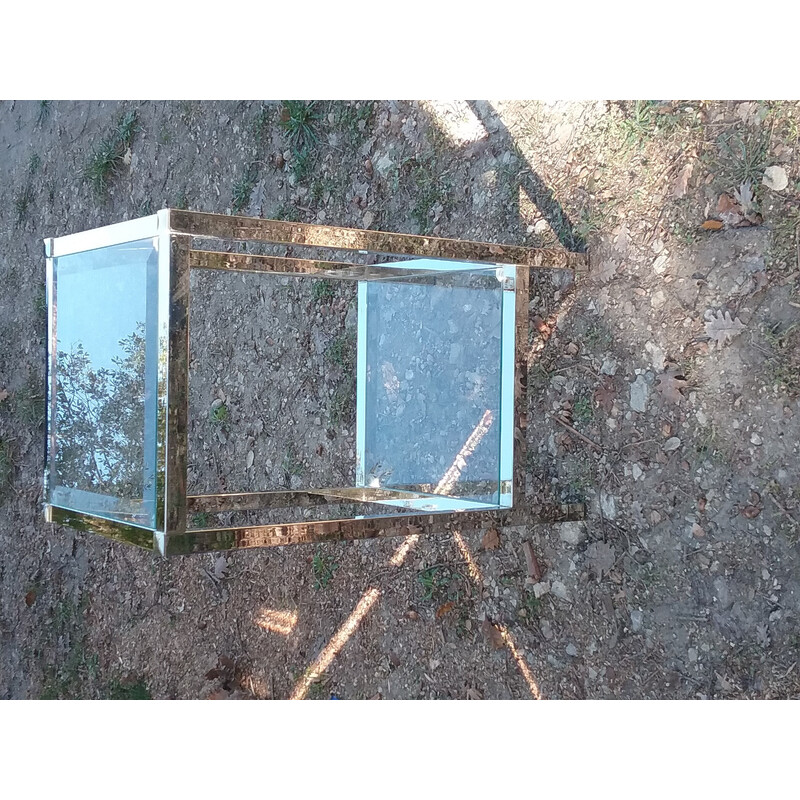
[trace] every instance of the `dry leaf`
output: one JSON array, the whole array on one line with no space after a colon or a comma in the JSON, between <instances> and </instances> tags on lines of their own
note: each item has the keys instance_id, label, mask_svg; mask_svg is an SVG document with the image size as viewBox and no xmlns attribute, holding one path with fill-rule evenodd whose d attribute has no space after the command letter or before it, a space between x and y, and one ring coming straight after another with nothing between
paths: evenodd
<instances>
[{"instance_id":1,"label":"dry leaf","mask_svg":"<svg viewBox=\"0 0 800 800\"><path fill-rule=\"evenodd\" d=\"M613 408L614 401L616 398L617 394L612 382L606 379L595 391L593 396L595 400L606 413L610 413Z\"/></svg>"},{"instance_id":2,"label":"dry leaf","mask_svg":"<svg viewBox=\"0 0 800 800\"><path fill-rule=\"evenodd\" d=\"M1 402L8 398L9 394L7 390L5 389L1 389L0 392L0 402Z\"/></svg>"},{"instance_id":3,"label":"dry leaf","mask_svg":"<svg viewBox=\"0 0 800 800\"><path fill-rule=\"evenodd\" d=\"M215 559L214 568L214 576L218 582L219 581L226 577L226 573L228 568L228 562L225 556L220 556Z\"/></svg>"},{"instance_id":4,"label":"dry leaf","mask_svg":"<svg viewBox=\"0 0 800 800\"><path fill-rule=\"evenodd\" d=\"M699 525L697 523L693 523L691 531L693 536L696 538L705 538L705 532L703 528Z\"/></svg>"},{"instance_id":5,"label":"dry leaf","mask_svg":"<svg viewBox=\"0 0 800 800\"><path fill-rule=\"evenodd\" d=\"M698 499L698 509L699 513L704 513L706 509L707 503L707 498L704 496L700 496Z\"/></svg>"},{"instance_id":6,"label":"dry leaf","mask_svg":"<svg viewBox=\"0 0 800 800\"><path fill-rule=\"evenodd\" d=\"M630 236L627 225L627 223L621 223L623 224L619 227L613 240L613 248L620 256L624 257L627 253L629 248Z\"/></svg>"},{"instance_id":7,"label":"dry leaf","mask_svg":"<svg viewBox=\"0 0 800 800\"><path fill-rule=\"evenodd\" d=\"M742 509L741 514L749 519L753 519L757 517L762 512L762 508L752 505L747 505Z\"/></svg>"},{"instance_id":8,"label":"dry leaf","mask_svg":"<svg viewBox=\"0 0 800 800\"><path fill-rule=\"evenodd\" d=\"M436 619L440 619L452 610L455 606L454 602L448 601L442 605L438 608L435 615Z\"/></svg>"},{"instance_id":9,"label":"dry leaf","mask_svg":"<svg viewBox=\"0 0 800 800\"><path fill-rule=\"evenodd\" d=\"M127 166L130 166L132 159L132 152L130 147L128 147L122 158L123 163Z\"/></svg>"},{"instance_id":10,"label":"dry leaf","mask_svg":"<svg viewBox=\"0 0 800 800\"><path fill-rule=\"evenodd\" d=\"M24 600L27 607L32 606L36 599L36 592L33 590L31 590L26 593Z\"/></svg>"},{"instance_id":11,"label":"dry leaf","mask_svg":"<svg viewBox=\"0 0 800 800\"><path fill-rule=\"evenodd\" d=\"M706 312L706 333L710 338L716 342L718 348L720 348L739 334L745 329L744 324L737 318L732 318L731 313L727 311L714 313L710 312Z\"/></svg>"},{"instance_id":12,"label":"dry leaf","mask_svg":"<svg viewBox=\"0 0 800 800\"><path fill-rule=\"evenodd\" d=\"M254 454L253 450L250 450L247 455L246 460L246 469L250 469L253 465L254 461Z\"/></svg>"},{"instance_id":13,"label":"dry leaf","mask_svg":"<svg viewBox=\"0 0 800 800\"><path fill-rule=\"evenodd\" d=\"M501 631L487 619L482 622L481 631L490 646L495 650L503 649L504 641Z\"/></svg>"},{"instance_id":14,"label":"dry leaf","mask_svg":"<svg viewBox=\"0 0 800 800\"><path fill-rule=\"evenodd\" d=\"M719 230L723 228L723 222L716 220L711 219L704 221L700 227L705 230Z\"/></svg>"},{"instance_id":15,"label":"dry leaf","mask_svg":"<svg viewBox=\"0 0 800 800\"><path fill-rule=\"evenodd\" d=\"M209 694L206 699L211 700L226 700L230 698L230 693L223 689L219 689Z\"/></svg>"},{"instance_id":16,"label":"dry leaf","mask_svg":"<svg viewBox=\"0 0 800 800\"><path fill-rule=\"evenodd\" d=\"M500 545L499 533L493 526L487 530L482 539L481 546L482 550L492 550L497 549Z\"/></svg>"},{"instance_id":17,"label":"dry leaf","mask_svg":"<svg viewBox=\"0 0 800 800\"><path fill-rule=\"evenodd\" d=\"M477 690L473 688L469 688L466 692L466 700L482 700L483 698L482 694Z\"/></svg>"},{"instance_id":18,"label":"dry leaf","mask_svg":"<svg viewBox=\"0 0 800 800\"><path fill-rule=\"evenodd\" d=\"M676 403L680 402L683 398L681 390L687 386L687 382L678 369L669 369L662 374L657 376L657 390L666 401Z\"/></svg>"},{"instance_id":19,"label":"dry leaf","mask_svg":"<svg viewBox=\"0 0 800 800\"><path fill-rule=\"evenodd\" d=\"M564 351L566 355L571 357L577 355L579 351L579 348L577 344L573 342L571 342L566 346Z\"/></svg>"},{"instance_id":20,"label":"dry leaf","mask_svg":"<svg viewBox=\"0 0 800 800\"><path fill-rule=\"evenodd\" d=\"M674 185L672 194L675 199L683 197L687 193L688 187L688 182L693 170L693 163L686 164L678 175Z\"/></svg>"},{"instance_id":21,"label":"dry leaf","mask_svg":"<svg viewBox=\"0 0 800 800\"><path fill-rule=\"evenodd\" d=\"M612 259L605 259L598 264L592 271L592 274L598 278L601 282L605 283L611 280L617 273L618 263Z\"/></svg>"},{"instance_id":22,"label":"dry leaf","mask_svg":"<svg viewBox=\"0 0 800 800\"><path fill-rule=\"evenodd\" d=\"M413 609L408 609L405 616L412 621L416 621L420 619L419 614Z\"/></svg>"},{"instance_id":23,"label":"dry leaf","mask_svg":"<svg viewBox=\"0 0 800 800\"><path fill-rule=\"evenodd\" d=\"M586 551L586 555L595 574L600 578L604 573L608 573L614 565L616 561L614 547L605 542L597 541L589 545Z\"/></svg>"},{"instance_id":24,"label":"dry leaf","mask_svg":"<svg viewBox=\"0 0 800 800\"><path fill-rule=\"evenodd\" d=\"M740 185L739 189L734 191L735 198L741 208L742 213L746 216L751 215L755 210L754 197L750 181L745 181Z\"/></svg>"}]
</instances>

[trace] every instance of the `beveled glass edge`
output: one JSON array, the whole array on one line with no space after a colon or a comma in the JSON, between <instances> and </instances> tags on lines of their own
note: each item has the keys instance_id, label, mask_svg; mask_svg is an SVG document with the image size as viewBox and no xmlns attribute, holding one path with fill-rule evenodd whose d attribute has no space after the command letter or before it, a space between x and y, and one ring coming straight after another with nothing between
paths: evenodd
<instances>
[{"instance_id":1,"label":"beveled glass edge","mask_svg":"<svg viewBox=\"0 0 800 800\"><path fill-rule=\"evenodd\" d=\"M101 535L112 540L135 545L143 549L150 550L158 549L152 528L143 527L128 523L124 523L47 503L44 508L46 522L65 525L75 529Z\"/></svg>"},{"instance_id":2,"label":"beveled glass edge","mask_svg":"<svg viewBox=\"0 0 800 800\"><path fill-rule=\"evenodd\" d=\"M168 217L159 212L152 215L58 237L45 239L45 256L54 258L102 248L157 236Z\"/></svg>"},{"instance_id":3,"label":"beveled glass edge","mask_svg":"<svg viewBox=\"0 0 800 800\"><path fill-rule=\"evenodd\" d=\"M366 443L366 399L367 377L367 335L361 335L362 331L366 332L368 282L360 280L357 285L357 332L356 355L356 468L355 483L356 487L366 487L365 475Z\"/></svg>"},{"instance_id":4,"label":"beveled glass edge","mask_svg":"<svg viewBox=\"0 0 800 800\"><path fill-rule=\"evenodd\" d=\"M514 443L515 411L514 394L516 363L515 355L521 344L517 343L517 316L516 312L517 270L516 266L507 266L503 268L504 278L504 289L502 294L501 346L500 419L498 503L504 507L512 507L514 503L513 481L514 467Z\"/></svg>"},{"instance_id":5,"label":"beveled glass edge","mask_svg":"<svg viewBox=\"0 0 800 800\"><path fill-rule=\"evenodd\" d=\"M52 476L54 471L55 449L55 424L56 378L56 365L55 361L57 353L56 328L55 282L54 260L51 256L46 261L46 284L47 332L46 380L46 430L43 496L45 503L49 503ZM53 239L45 241L52 243Z\"/></svg>"}]
</instances>

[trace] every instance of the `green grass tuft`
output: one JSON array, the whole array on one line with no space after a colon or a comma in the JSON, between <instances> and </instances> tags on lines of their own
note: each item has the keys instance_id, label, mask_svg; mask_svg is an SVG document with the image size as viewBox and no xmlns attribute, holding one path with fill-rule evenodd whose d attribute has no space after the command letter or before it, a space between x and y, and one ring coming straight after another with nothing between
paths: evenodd
<instances>
[{"instance_id":1,"label":"green grass tuft","mask_svg":"<svg viewBox=\"0 0 800 800\"><path fill-rule=\"evenodd\" d=\"M287 133L288 141L296 148L302 148L317 142L317 136L316 127L322 117L316 109L316 102L294 101L283 101L280 124Z\"/></svg>"},{"instance_id":2,"label":"green grass tuft","mask_svg":"<svg viewBox=\"0 0 800 800\"><path fill-rule=\"evenodd\" d=\"M131 144L138 129L137 112L133 110L123 115L118 121L115 127L99 144L90 157L83 171L84 178L98 195L103 195L107 190L109 182L114 175L118 174L124 163L124 157Z\"/></svg>"},{"instance_id":3,"label":"green grass tuft","mask_svg":"<svg viewBox=\"0 0 800 800\"><path fill-rule=\"evenodd\" d=\"M312 561L312 572L315 583L315 589L319 590L325 589L333 578L335 572L340 566L329 556L324 555L320 549L315 554Z\"/></svg>"}]
</instances>

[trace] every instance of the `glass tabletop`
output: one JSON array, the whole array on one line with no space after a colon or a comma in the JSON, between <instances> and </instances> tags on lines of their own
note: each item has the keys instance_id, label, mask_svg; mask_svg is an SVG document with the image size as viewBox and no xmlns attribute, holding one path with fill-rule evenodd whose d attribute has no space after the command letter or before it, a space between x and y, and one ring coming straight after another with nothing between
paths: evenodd
<instances>
[{"instance_id":1,"label":"glass tabletop","mask_svg":"<svg viewBox=\"0 0 800 800\"><path fill-rule=\"evenodd\" d=\"M55 345L50 367L54 372L54 394L51 398L50 419L49 503L63 508L148 527L155 525L158 356L158 238L151 238L53 258L51 310Z\"/></svg>"},{"instance_id":2,"label":"glass tabletop","mask_svg":"<svg viewBox=\"0 0 800 800\"><path fill-rule=\"evenodd\" d=\"M511 505L513 430L514 296L514 268L421 259L402 262L403 270L414 270L416 274L360 282L358 299L357 432L357 486L410 491L424 496L411 500L386 502L420 510L460 510Z\"/></svg>"}]
</instances>

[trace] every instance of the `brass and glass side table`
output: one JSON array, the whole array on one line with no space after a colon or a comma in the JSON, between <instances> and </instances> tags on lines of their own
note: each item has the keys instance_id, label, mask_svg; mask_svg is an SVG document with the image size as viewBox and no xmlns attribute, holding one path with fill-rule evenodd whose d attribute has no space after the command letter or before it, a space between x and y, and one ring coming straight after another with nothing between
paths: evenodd
<instances>
[{"instance_id":1,"label":"brass and glass side table","mask_svg":"<svg viewBox=\"0 0 800 800\"><path fill-rule=\"evenodd\" d=\"M524 483L529 328L529 271L540 267L587 271L587 255L556 249L540 249L167 209L154 215L46 241L48 327L47 456L44 479L46 519L169 555L306 542L439 532L576 518L582 507L534 505ZM225 494L187 494L190 289L191 269L260 273L260 279L339 280L357 283L355 446L348 484ZM396 390L398 375L417 387L424 385L428 403L414 425L408 424L402 396ZM423 365L418 356L424 336L427 356Z\"/></svg>"}]
</instances>

